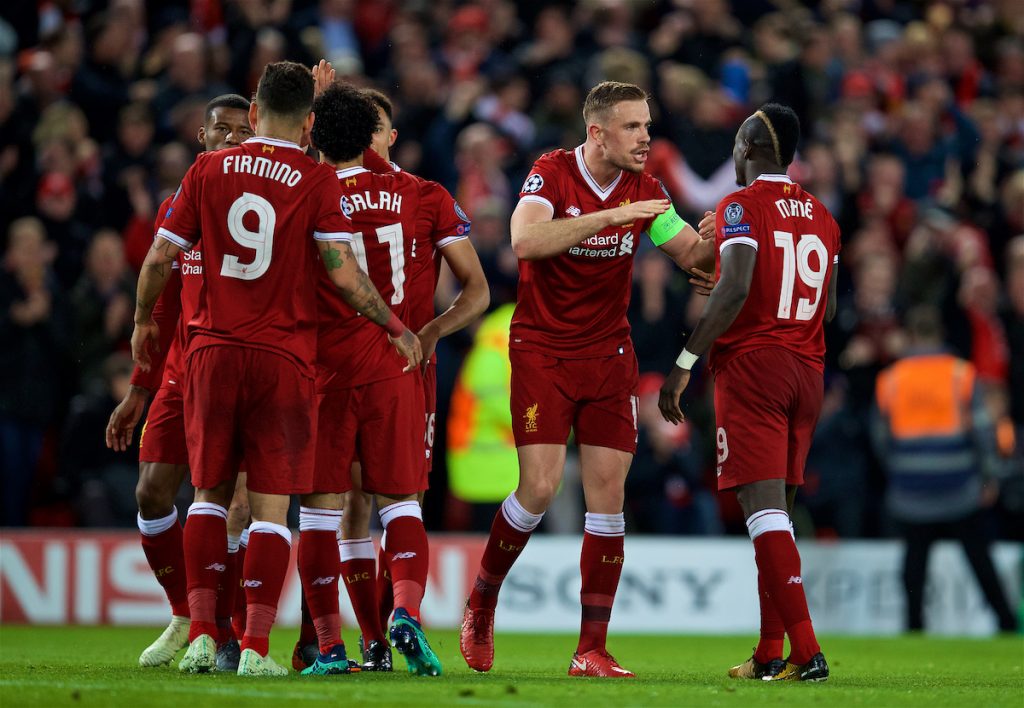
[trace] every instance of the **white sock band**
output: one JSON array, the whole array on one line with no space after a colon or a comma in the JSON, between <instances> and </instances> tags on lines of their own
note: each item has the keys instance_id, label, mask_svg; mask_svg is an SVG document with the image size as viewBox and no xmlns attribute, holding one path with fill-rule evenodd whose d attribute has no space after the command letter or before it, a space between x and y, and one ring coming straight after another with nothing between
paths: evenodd
<instances>
[{"instance_id":1,"label":"white sock band","mask_svg":"<svg viewBox=\"0 0 1024 708\"><path fill-rule=\"evenodd\" d=\"M143 535L150 536L154 536L162 533L166 531L176 524L178 520L178 512L175 506L170 514L161 518L150 520L143 519L139 513L137 516L137 524L140 531Z\"/></svg>"},{"instance_id":2,"label":"white sock band","mask_svg":"<svg viewBox=\"0 0 1024 708\"><path fill-rule=\"evenodd\" d=\"M775 509L766 509L753 514L747 519L746 523L749 535L752 540L765 533L779 531L787 533L791 533L791 527L789 517L786 511Z\"/></svg>"},{"instance_id":3,"label":"white sock band","mask_svg":"<svg viewBox=\"0 0 1024 708\"><path fill-rule=\"evenodd\" d=\"M240 547L247 548L249 541L249 537L250 531L248 527L242 531L240 536L239 543Z\"/></svg>"},{"instance_id":4,"label":"white sock band","mask_svg":"<svg viewBox=\"0 0 1024 708\"><path fill-rule=\"evenodd\" d=\"M789 532L795 543L795 532L793 523L790 520L789 527Z\"/></svg>"},{"instance_id":5,"label":"white sock band","mask_svg":"<svg viewBox=\"0 0 1024 708\"><path fill-rule=\"evenodd\" d=\"M337 532L340 526L342 514L341 510L308 507L300 506L300 532L305 531L324 531Z\"/></svg>"},{"instance_id":6,"label":"white sock band","mask_svg":"<svg viewBox=\"0 0 1024 708\"><path fill-rule=\"evenodd\" d=\"M376 555L372 541L370 537L360 539L342 540L339 545L340 559L343 562L359 559L367 559L372 560L376 558Z\"/></svg>"},{"instance_id":7,"label":"white sock band","mask_svg":"<svg viewBox=\"0 0 1024 708\"><path fill-rule=\"evenodd\" d=\"M411 517L422 520L422 511L417 501L410 500L389 505L379 510L379 516L383 525L385 528L393 521L398 518L405 517Z\"/></svg>"},{"instance_id":8,"label":"white sock band","mask_svg":"<svg viewBox=\"0 0 1024 708\"><path fill-rule=\"evenodd\" d=\"M534 514L526 510L521 505L518 501L513 491L504 501L501 506L501 512L508 523L518 530L525 533L529 533L535 530L542 520L544 513Z\"/></svg>"},{"instance_id":9,"label":"white sock band","mask_svg":"<svg viewBox=\"0 0 1024 708\"><path fill-rule=\"evenodd\" d=\"M227 518L227 509L219 505L207 502L195 502L188 508L188 516L195 515L208 515L219 516L226 520Z\"/></svg>"},{"instance_id":10,"label":"white sock band","mask_svg":"<svg viewBox=\"0 0 1024 708\"><path fill-rule=\"evenodd\" d=\"M380 543L380 548L382 549L386 549L386 538L387 534L385 529L381 534Z\"/></svg>"},{"instance_id":11,"label":"white sock band","mask_svg":"<svg viewBox=\"0 0 1024 708\"><path fill-rule=\"evenodd\" d=\"M255 534L262 533L269 533L278 535L287 542L290 547L292 539L291 533L288 528L282 525L264 521L254 521L249 527L250 537Z\"/></svg>"},{"instance_id":12,"label":"white sock band","mask_svg":"<svg viewBox=\"0 0 1024 708\"><path fill-rule=\"evenodd\" d=\"M624 513L612 514L603 514L586 512L585 517L585 532L593 535L607 537L613 537L624 536L625 532Z\"/></svg>"},{"instance_id":13,"label":"white sock band","mask_svg":"<svg viewBox=\"0 0 1024 708\"><path fill-rule=\"evenodd\" d=\"M227 538L227 543L228 553L237 553L240 545L240 536L233 536L229 534Z\"/></svg>"}]
</instances>

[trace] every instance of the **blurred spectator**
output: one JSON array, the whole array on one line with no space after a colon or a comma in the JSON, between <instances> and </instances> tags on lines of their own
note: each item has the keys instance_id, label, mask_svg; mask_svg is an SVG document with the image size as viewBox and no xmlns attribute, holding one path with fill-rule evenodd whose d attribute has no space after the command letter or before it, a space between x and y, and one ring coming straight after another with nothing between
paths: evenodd
<instances>
[{"instance_id":1,"label":"blurred spectator","mask_svg":"<svg viewBox=\"0 0 1024 708\"><path fill-rule=\"evenodd\" d=\"M100 381L102 385L90 392L79 394L71 400L66 424L61 437L61 465L64 482L73 493L82 525L106 527L115 526L133 526L133 518L138 507L135 495L135 487L138 480L137 448L133 447L134 456L116 453L105 446L102 434L97 435L95 431L102 431L117 403L122 400L130 385L133 363L129 354L119 352L110 355L102 362Z\"/></svg>"},{"instance_id":2,"label":"blurred spectator","mask_svg":"<svg viewBox=\"0 0 1024 708\"><path fill-rule=\"evenodd\" d=\"M0 366L0 450L2 454L3 516L0 526L21 526L27 523L32 486L46 431L57 419L62 403L62 372L67 370L67 353L70 336L70 324L63 294L51 268L55 253L54 244L47 241L42 224L35 217L24 217L11 224L7 234L7 243L0 280L0 338L3 342Z\"/></svg>"},{"instance_id":3,"label":"blurred spectator","mask_svg":"<svg viewBox=\"0 0 1024 708\"><path fill-rule=\"evenodd\" d=\"M107 229L96 233L90 245L85 264L85 272L75 286L70 298L74 313L75 353L82 387L87 390L103 380L103 365L110 351L128 351L133 327L135 276L127 267L121 238L115 231Z\"/></svg>"},{"instance_id":4,"label":"blurred spectator","mask_svg":"<svg viewBox=\"0 0 1024 708\"><path fill-rule=\"evenodd\" d=\"M641 250L636 259L632 294L628 311L632 339L637 353L639 372L660 372L670 370L684 343L685 324L683 319L685 312L683 305L687 298L680 280L676 278L677 268L656 248L646 248Z\"/></svg>"},{"instance_id":5,"label":"blurred spectator","mask_svg":"<svg viewBox=\"0 0 1024 708\"><path fill-rule=\"evenodd\" d=\"M1007 301L1002 313L1003 322L1006 330L1010 357L1010 365L1008 377L1010 396L1010 413L1018 428L1024 436L1024 234L1014 237L1006 249L1006 279ZM1018 445L1024 446L1024 437L1020 437Z\"/></svg>"},{"instance_id":6,"label":"blurred spectator","mask_svg":"<svg viewBox=\"0 0 1024 708\"><path fill-rule=\"evenodd\" d=\"M960 541L988 603L996 613L1001 631L1016 631L1017 620L1009 606L991 561L989 533L984 521L984 511L993 505L997 493L995 436L976 371L970 363L944 352L941 314L932 306L919 306L908 312L907 322L910 344L906 357L883 372L878 378L873 436L876 451L888 471L887 507L893 519L899 522L906 546L903 569L907 606L907 628L912 631L924 629L923 598L928 555L933 541L949 535Z\"/></svg>"},{"instance_id":7,"label":"blurred spectator","mask_svg":"<svg viewBox=\"0 0 1024 708\"><path fill-rule=\"evenodd\" d=\"M665 422L657 406L658 392L665 378L659 373L642 374L639 385L638 446L633 467L626 481L626 507L631 527L641 533L701 535L719 534L722 530L715 499L704 482L704 463L696 429L688 419L678 426Z\"/></svg>"}]
</instances>

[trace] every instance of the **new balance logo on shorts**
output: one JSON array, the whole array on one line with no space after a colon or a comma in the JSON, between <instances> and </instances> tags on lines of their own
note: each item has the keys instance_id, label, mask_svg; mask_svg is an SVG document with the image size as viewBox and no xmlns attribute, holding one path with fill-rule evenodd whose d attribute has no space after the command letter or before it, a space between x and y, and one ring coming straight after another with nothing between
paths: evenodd
<instances>
[{"instance_id":1,"label":"new balance logo on shorts","mask_svg":"<svg viewBox=\"0 0 1024 708\"><path fill-rule=\"evenodd\" d=\"M800 576L790 576L789 581L788 579L787 584L802 584L802 577Z\"/></svg>"},{"instance_id":2,"label":"new balance logo on shorts","mask_svg":"<svg viewBox=\"0 0 1024 708\"><path fill-rule=\"evenodd\" d=\"M335 580L335 576L329 576L327 577L319 577L315 579L311 584L315 586L320 585L329 585Z\"/></svg>"},{"instance_id":3,"label":"new balance logo on shorts","mask_svg":"<svg viewBox=\"0 0 1024 708\"><path fill-rule=\"evenodd\" d=\"M401 552L393 555L391 560L395 560L410 559L416 557L418 553L412 552Z\"/></svg>"},{"instance_id":4,"label":"new balance logo on shorts","mask_svg":"<svg viewBox=\"0 0 1024 708\"><path fill-rule=\"evenodd\" d=\"M218 563L213 563L213 564L206 566L205 570L213 570L217 572L222 572L226 571L226 565Z\"/></svg>"},{"instance_id":5,"label":"new balance logo on shorts","mask_svg":"<svg viewBox=\"0 0 1024 708\"><path fill-rule=\"evenodd\" d=\"M262 581L256 580L245 580L241 583L243 588L257 588L262 586Z\"/></svg>"}]
</instances>

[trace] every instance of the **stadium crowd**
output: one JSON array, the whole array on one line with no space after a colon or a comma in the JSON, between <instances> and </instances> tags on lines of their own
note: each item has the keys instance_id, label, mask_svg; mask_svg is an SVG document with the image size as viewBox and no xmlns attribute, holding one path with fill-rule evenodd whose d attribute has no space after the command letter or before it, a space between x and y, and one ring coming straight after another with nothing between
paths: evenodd
<instances>
[{"instance_id":1,"label":"stadium crowd","mask_svg":"<svg viewBox=\"0 0 1024 708\"><path fill-rule=\"evenodd\" d=\"M394 101L398 139L391 156L402 168L444 184L473 219L472 237L490 283L492 312L515 300L517 264L509 243L508 219L520 186L537 155L583 142L582 101L590 87L604 78L639 84L652 94L652 151L648 169L664 182L681 214L693 224L736 186L730 151L738 124L760 103L773 99L795 108L805 136L790 174L827 205L843 229L839 314L829 327L826 401L795 520L799 532L847 537L887 535L892 528L885 504L886 463L869 445L877 375L908 349L903 317L914 304L940 308L946 346L975 365L995 442L989 468L1002 493L985 495L1003 537L1024 537L1024 171L1024 17L1015 1L832 0L808 4L785 0L603 0L541 3L367 0L167 0L55 0L0 8L0 224L4 255L0 281L0 444L4 525L133 525L137 455L107 450L100 435L110 412L127 390L136 275L152 240L156 206L176 188L201 147L195 137L207 100L230 90L248 96L268 61L329 59L347 81L384 90ZM656 409L658 388L704 304L663 256L650 247L637 256L630 318L641 371L640 448L627 484L627 520L635 532L705 534L744 529L738 506L714 495L714 440L709 378L697 371L686 425L665 425ZM437 454L425 519L430 530L462 529L491 517L448 493L445 447L450 424L472 436L449 399L474 338L470 332L439 345ZM574 531L581 513L559 515L555 506L544 523L552 530ZM445 307L454 295L450 279L437 299Z\"/></svg>"}]
</instances>

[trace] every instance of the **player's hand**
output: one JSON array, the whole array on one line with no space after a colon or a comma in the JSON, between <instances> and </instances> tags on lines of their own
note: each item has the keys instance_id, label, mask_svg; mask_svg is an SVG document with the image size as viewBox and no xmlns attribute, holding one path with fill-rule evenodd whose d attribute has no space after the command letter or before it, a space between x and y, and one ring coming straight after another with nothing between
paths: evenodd
<instances>
[{"instance_id":1,"label":"player's hand","mask_svg":"<svg viewBox=\"0 0 1024 708\"><path fill-rule=\"evenodd\" d=\"M147 322L136 322L131 341L132 356L135 363L145 372L149 372L152 365L150 351L160 352L159 339L159 326L150 318Z\"/></svg>"},{"instance_id":2,"label":"player's hand","mask_svg":"<svg viewBox=\"0 0 1024 708\"><path fill-rule=\"evenodd\" d=\"M687 386L690 379L690 372L675 365L660 389L658 405L664 419L672 424L677 425L686 419L680 408L680 399Z\"/></svg>"},{"instance_id":3,"label":"player's hand","mask_svg":"<svg viewBox=\"0 0 1024 708\"><path fill-rule=\"evenodd\" d=\"M610 225L615 226L630 224L636 221L652 218L667 211L672 203L666 199L655 199L653 200L646 200L628 204L609 210Z\"/></svg>"},{"instance_id":4,"label":"player's hand","mask_svg":"<svg viewBox=\"0 0 1024 708\"><path fill-rule=\"evenodd\" d=\"M439 338L439 331L428 322L417 334L422 350L422 368L425 370L429 363L429 361L435 350Z\"/></svg>"},{"instance_id":5,"label":"player's hand","mask_svg":"<svg viewBox=\"0 0 1024 708\"><path fill-rule=\"evenodd\" d=\"M118 452L126 451L132 442L134 430L140 420L148 395L145 389L132 385L122 401L117 406L111 414L105 433L106 446Z\"/></svg>"},{"instance_id":6,"label":"player's hand","mask_svg":"<svg viewBox=\"0 0 1024 708\"><path fill-rule=\"evenodd\" d=\"M408 372L413 370L420 364L423 359L422 347L420 341L416 335L406 328L401 335L397 338L389 336L389 339L396 348L401 356L405 357L408 363L402 372Z\"/></svg>"},{"instance_id":7,"label":"player's hand","mask_svg":"<svg viewBox=\"0 0 1024 708\"><path fill-rule=\"evenodd\" d=\"M713 239L715 235L715 212L707 210L698 225L698 234L702 240Z\"/></svg>"},{"instance_id":8,"label":"player's hand","mask_svg":"<svg viewBox=\"0 0 1024 708\"><path fill-rule=\"evenodd\" d=\"M696 292L701 295L710 295L716 283L714 275L705 272L695 267L689 269L690 278L689 281L690 285L693 286Z\"/></svg>"},{"instance_id":9,"label":"player's hand","mask_svg":"<svg viewBox=\"0 0 1024 708\"><path fill-rule=\"evenodd\" d=\"M329 61L321 59L318 64L312 67L312 73L314 80L314 97L318 96L324 92L327 88L334 84L336 76L336 72Z\"/></svg>"}]
</instances>

